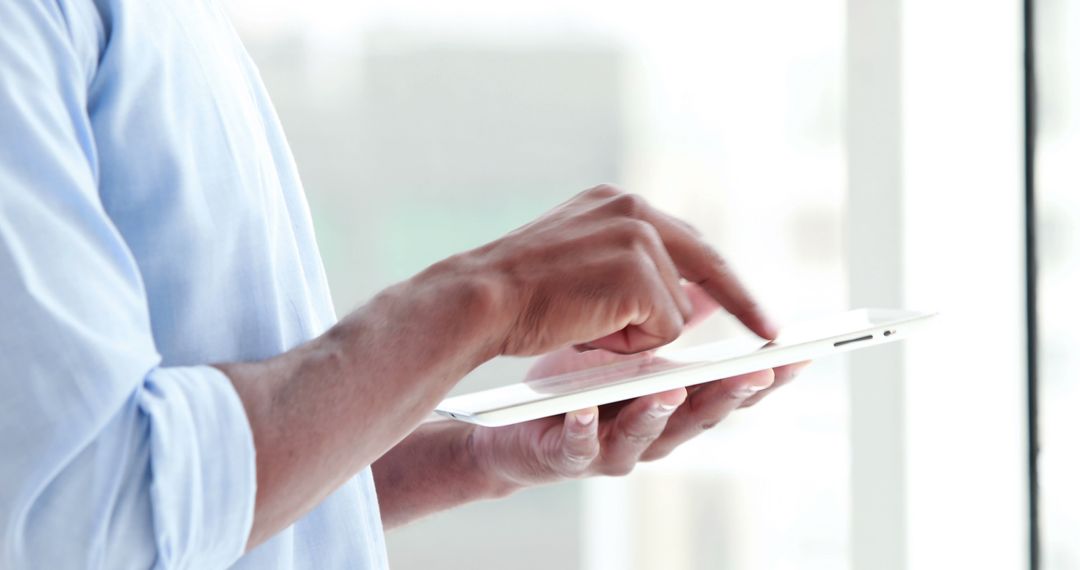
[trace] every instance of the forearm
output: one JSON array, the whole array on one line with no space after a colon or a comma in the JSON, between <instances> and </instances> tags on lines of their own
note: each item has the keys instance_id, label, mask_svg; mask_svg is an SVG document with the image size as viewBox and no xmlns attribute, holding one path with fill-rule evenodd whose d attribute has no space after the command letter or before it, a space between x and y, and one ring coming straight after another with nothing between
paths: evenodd
<instances>
[{"instance_id":1,"label":"forearm","mask_svg":"<svg viewBox=\"0 0 1080 570\"><path fill-rule=\"evenodd\" d=\"M400 526L433 513L473 501L503 497L514 491L517 487L501 481L479 467L470 449L470 436L474 427L457 422L439 421L422 425L377 461L372 467L378 494L383 525L387 528Z\"/></svg>"},{"instance_id":2,"label":"forearm","mask_svg":"<svg viewBox=\"0 0 1080 570\"><path fill-rule=\"evenodd\" d=\"M319 338L278 357L261 362L218 366L230 377L245 406L256 446L258 487L255 518L248 548L255 546L306 513L339 486L374 461L412 431L462 375L497 353L493 307L497 304L493 291L458 259L436 265L411 280L388 289Z\"/></svg>"}]
</instances>

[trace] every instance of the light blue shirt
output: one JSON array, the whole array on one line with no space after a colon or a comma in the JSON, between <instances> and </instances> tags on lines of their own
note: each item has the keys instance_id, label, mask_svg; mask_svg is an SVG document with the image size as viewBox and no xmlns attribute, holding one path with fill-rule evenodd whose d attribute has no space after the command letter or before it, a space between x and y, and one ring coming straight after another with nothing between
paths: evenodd
<instances>
[{"instance_id":1,"label":"light blue shirt","mask_svg":"<svg viewBox=\"0 0 1080 570\"><path fill-rule=\"evenodd\" d=\"M0 568L130 568L375 569L387 567L380 518L370 470L365 470L301 520L245 556L243 552L252 522L256 487L253 440L242 404L227 378L208 363L269 358L318 335L335 321L308 211L290 152L257 72L215 0L1 0L0 5Z\"/></svg>"}]
</instances>

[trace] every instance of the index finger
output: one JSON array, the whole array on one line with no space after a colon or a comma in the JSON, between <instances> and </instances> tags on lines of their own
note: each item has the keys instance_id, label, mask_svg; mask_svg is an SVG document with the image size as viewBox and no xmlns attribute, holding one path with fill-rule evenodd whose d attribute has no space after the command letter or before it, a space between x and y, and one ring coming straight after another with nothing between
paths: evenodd
<instances>
[{"instance_id":1,"label":"index finger","mask_svg":"<svg viewBox=\"0 0 1080 570\"><path fill-rule=\"evenodd\" d=\"M640 210L641 217L655 227L676 266L684 278L699 285L726 310L756 334L765 339L775 339L779 332L779 326L771 319L738 278L728 263L719 253L703 240L699 234L684 223L645 204Z\"/></svg>"}]
</instances>

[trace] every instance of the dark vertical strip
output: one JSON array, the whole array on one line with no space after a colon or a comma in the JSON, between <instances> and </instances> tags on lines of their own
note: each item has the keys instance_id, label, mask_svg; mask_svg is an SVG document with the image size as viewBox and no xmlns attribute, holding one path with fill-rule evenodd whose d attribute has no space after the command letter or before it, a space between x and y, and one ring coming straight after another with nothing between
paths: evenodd
<instances>
[{"instance_id":1,"label":"dark vertical strip","mask_svg":"<svg viewBox=\"0 0 1080 570\"><path fill-rule=\"evenodd\" d=\"M1025 113L1024 124L1025 181L1026 287L1027 366L1028 446L1030 570L1040 570L1040 506L1038 462L1039 452L1038 383L1038 324L1037 303L1038 287L1035 167L1035 156L1037 129L1037 107L1035 33L1035 0L1023 0L1024 52L1024 77Z\"/></svg>"}]
</instances>

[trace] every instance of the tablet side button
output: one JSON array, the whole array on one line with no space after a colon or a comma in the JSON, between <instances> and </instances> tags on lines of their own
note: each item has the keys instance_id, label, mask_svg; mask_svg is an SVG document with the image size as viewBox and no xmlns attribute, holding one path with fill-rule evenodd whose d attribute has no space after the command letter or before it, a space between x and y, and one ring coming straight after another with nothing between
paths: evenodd
<instances>
[{"instance_id":1,"label":"tablet side button","mask_svg":"<svg viewBox=\"0 0 1080 570\"><path fill-rule=\"evenodd\" d=\"M872 335L868 335L852 339L838 341L834 343L834 347L840 347L845 345L863 341L872 340L874 335L870 334Z\"/></svg>"}]
</instances>

